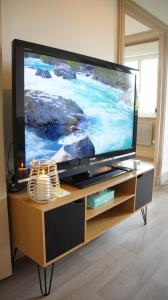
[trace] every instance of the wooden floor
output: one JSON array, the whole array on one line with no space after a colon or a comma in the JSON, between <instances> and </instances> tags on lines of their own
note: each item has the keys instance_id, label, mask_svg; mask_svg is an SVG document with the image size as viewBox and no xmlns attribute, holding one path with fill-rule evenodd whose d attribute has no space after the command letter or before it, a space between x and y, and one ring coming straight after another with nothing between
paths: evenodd
<instances>
[{"instance_id":1,"label":"wooden floor","mask_svg":"<svg viewBox=\"0 0 168 300\"><path fill-rule=\"evenodd\" d=\"M126 221L109 231L99 238L79 250L56 263L51 293L47 298L47 300L111 300L168 300L168 187L163 187L154 193L153 201L148 208L148 225L144 226L140 211L135 214ZM13 276L0 282L0 299L4 300L41 299L36 269L36 265L27 258L21 258L15 262Z\"/></svg>"}]
</instances>

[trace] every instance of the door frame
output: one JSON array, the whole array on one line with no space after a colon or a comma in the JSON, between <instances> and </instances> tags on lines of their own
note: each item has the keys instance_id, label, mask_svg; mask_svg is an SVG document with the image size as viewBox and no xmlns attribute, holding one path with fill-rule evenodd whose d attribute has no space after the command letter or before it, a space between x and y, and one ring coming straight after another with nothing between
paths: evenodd
<instances>
[{"instance_id":1,"label":"door frame","mask_svg":"<svg viewBox=\"0 0 168 300\"><path fill-rule=\"evenodd\" d=\"M168 26L138 5L131 0L119 0L118 3L119 7L118 11L120 15L119 20L118 30L120 31L118 47L118 63L124 63L124 47L127 46L150 42L155 41L159 41L159 55L158 78L157 106L156 124L155 139L154 166L155 164L155 184L159 184L161 172L162 164L163 145L164 139L165 116L166 100L167 78L167 71L168 59L166 54L168 50ZM125 14L133 18L144 25L150 28L150 30L145 32L125 36Z\"/></svg>"}]
</instances>

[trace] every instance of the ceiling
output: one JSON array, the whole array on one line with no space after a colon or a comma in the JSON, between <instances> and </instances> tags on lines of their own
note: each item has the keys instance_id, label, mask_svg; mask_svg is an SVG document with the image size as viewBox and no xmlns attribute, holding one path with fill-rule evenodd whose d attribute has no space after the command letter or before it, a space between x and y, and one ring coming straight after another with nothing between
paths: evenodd
<instances>
[{"instance_id":1,"label":"ceiling","mask_svg":"<svg viewBox=\"0 0 168 300\"><path fill-rule=\"evenodd\" d=\"M163 22L167 24L168 26L168 1L166 0L133 0L133 2L134 2L145 9L146 10L152 14Z\"/></svg>"},{"instance_id":2,"label":"ceiling","mask_svg":"<svg viewBox=\"0 0 168 300\"><path fill-rule=\"evenodd\" d=\"M129 35L142 32L150 30L150 28L144 25L131 17L127 15L125 15L125 35Z\"/></svg>"},{"instance_id":3,"label":"ceiling","mask_svg":"<svg viewBox=\"0 0 168 300\"><path fill-rule=\"evenodd\" d=\"M143 8L151 14L159 19L163 22L168 25L168 0L131 0ZM151 29L134 19L127 15L125 17L125 35L129 35L138 33L150 30Z\"/></svg>"}]
</instances>

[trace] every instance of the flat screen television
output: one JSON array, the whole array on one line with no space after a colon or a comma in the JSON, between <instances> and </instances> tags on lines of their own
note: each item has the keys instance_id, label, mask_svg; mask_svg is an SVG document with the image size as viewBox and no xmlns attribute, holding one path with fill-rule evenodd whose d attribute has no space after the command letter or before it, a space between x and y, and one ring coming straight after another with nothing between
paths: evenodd
<instances>
[{"instance_id":1,"label":"flat screen television","mask_svg":"<svg viewBox=\"0 0 168 300\"><path fill-rule=\"evenodd\" d=\"M136 147L136 124L137 120L136 99L136 77L135 70L118 64L46 46L14 39L12 49L13 63L12 67L13 113L13 132L15 173L16 181L20 183L28 177L30 164L31 159L53 159L57 164L61 178L69 175L78 174L88 170L96 168L101 165L106 165L110 164L114 161L119 161L134 156Z\"/></svg>"}]
</instances>

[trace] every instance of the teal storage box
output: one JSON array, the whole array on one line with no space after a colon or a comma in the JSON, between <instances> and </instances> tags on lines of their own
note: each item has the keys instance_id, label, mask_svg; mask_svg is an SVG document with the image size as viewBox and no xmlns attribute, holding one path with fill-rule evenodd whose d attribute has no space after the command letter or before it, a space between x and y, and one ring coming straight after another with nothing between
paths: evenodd
<instances>
[{"instance_id":1,"label":"teal storage box","mask_svg":"<svg viewBox=\"0 0 168 300\"><path fill-rule=\"evenodd\" d=\"M113 200L114 198L114 190L107 190L99 193L93 194L95 195L88 196L87 201L87 207L90 208L96 208L108 202Z\"/></svg>"}]
</instances>

